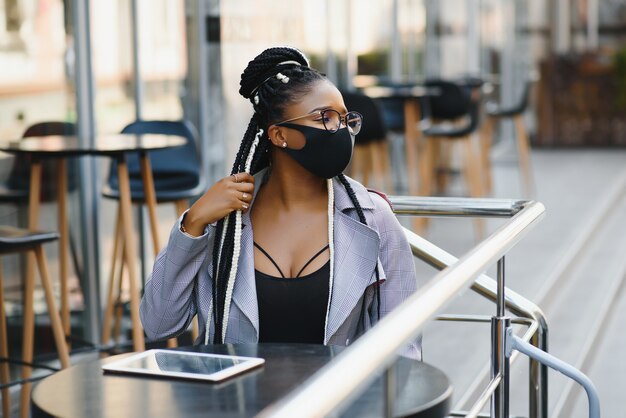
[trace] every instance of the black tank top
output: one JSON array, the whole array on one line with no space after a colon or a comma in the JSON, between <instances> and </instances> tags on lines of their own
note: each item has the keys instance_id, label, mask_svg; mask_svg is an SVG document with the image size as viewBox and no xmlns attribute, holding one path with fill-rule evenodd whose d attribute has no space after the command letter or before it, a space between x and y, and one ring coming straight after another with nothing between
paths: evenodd
<instances>
[{"instance_id":1,"label":"black tank top","mask_svg":"<svg viewBox=\"0 0 626 418\"><path fill-rule=\"evenodd\" d=\"M281 270L271 256L256 243L253 244L270 260L280 273L282 277L274 277L259 271L255 269L256 286L259 315L259 342L279 342L324 344L324 329L329 292L330 260L318 270L304 276L299 276L310 263L327 249L327 245L310 259L300 270L295 278L286 278Z\"/></svg>"}]
</instances>

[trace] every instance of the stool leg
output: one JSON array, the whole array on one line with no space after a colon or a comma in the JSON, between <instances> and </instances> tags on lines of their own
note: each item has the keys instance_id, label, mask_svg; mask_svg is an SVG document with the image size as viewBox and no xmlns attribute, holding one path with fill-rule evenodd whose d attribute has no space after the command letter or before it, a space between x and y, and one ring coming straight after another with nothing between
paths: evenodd
<instances>
[{"instance_id":1,"label":"stool leg","mask_svg":"<svg viewBox=\"0 0 626 418\"><path fill-rule=\"evenodd\" d=\"M433 173L435 165L434 159L435 155L434 139L427 137L422 137L419 144L418 153L419 161L418 165L419 173L419 186L417 195L426 197L432 194ZM424 217L413 217L413 225L414 231L418 234L422 234L427 226L428 222L428 219Z\"/></svg>"},{"instance_id":2,"label":"stool leg","mask_svg":"<svg viewBox=\"0 0 626 418\"><path fill-rule=\"evenodd\" d=\"M123 261L121 243L121 230L120 211L120 207L118 204L118 209L116 221L116 226L114 238L113 259L112 257L110 277L107 292L107 301L103 320L102 339L101 338L102 344L108 344L110 337L110 330L114 304L114 294L115 282L116 262L119 258L121 264Z\"/></svg>"},{"instance_id":3,"label":"stool leg","mask_svg":"<svg viewBox=\"0 0 626 418\"><path fill-rule=\"evenodd\" d=\"M57 195L58 203L58 216L59 232L60 236L59 241L59 258L60 274L59 278L60 284L61 316L64 334L68 337L71 333L70 312L69 306L68 271L68 264L69 232L67 218L67 163L65 159L59 159L58 163L57 182L58 191Z\"/></svg>"},{"instance_id":4,"label":"stool leg","mask_svg":"<svg viewBox=\"0 0 626 418\"><path fill-rule=\"evenodd\" d=\"M182 200L177 200L175 203L177 216L180 217L188 207L188 203L186 199L180 199Z\"/></svg>"},{"instance_id":5,"label":"stool leg","mask_svg":"<svg viewBox=\"0 0 626 418\"><path fill-rule=\"evenodd\" d=\"M152 237L155 256L160 252L160 242L158 234L156 211L156 204L157 204L152 171L149 158L146 152L142 152L140 155L140 160L141 172L144 188L144 192L146 201L146 205L148 209L149 218Z\"/></svg>"},{"instance_id":6,"label":"stool leg","mask_svg":"<svg viewBox=\"0 0 626 418\"><path fill-rule=\"evenodd\" d=\"M385 191L385 179L382 159L387 157L387 155L382 155L379 150L377 144L381 141L375 140L366 145L368 151L370 164L370 169L373 174L373 180L372 184L376 184L376 187L380 188L381 191Z\"/></svg>"},{"instance_id":7,"label":"stool leg","mask_svg":"<svg viewBox=\"0 0 626 418\"><path fill-rule=\"evenodd\" d=\"M437 187L437 192L445 194L449 183L452 157L452 144L449 140L443 139L434 143L434 153L433 160L435 163L434 171Z\"/></svg>"},{"instance_id":8,"label":"stool leg","mask_svg":"<svg viewBox=\"0 0 626 418\"><path fill-rule=\"evenodd\" d=\"M420 108L416 100L409 99L404 101L404 112L405 120L404 133L405 145L406 173L408 182L409 195L415 196L420 194L420 186L423 179L422 174L421 160L420 155L422 151L422 143L424 140L418 128L421 112Z\"/></svg>"},{"instance_id":9,"label":"stool leg","mask_svg":"<svg viewBox=\"0 0 626 418\"><path fill-rule=\"evenodd\" d=\"M533 181L530 166L530 148L528 136L525 129L523 119L523 115L519 114L514 117L514 121L516 130L516 138L520 168L523 180L525 191L528 197L532 196L534 189Z\"/></svg>"},{"instance_id":10,"label":"stool leg","mask_svg":"<svg viewBox=\"0 0 626 418\"><path fill-rule=\"evenodd\" d=\"M135 351L145 351L144 334L139 315L139 299L138 276L135 264L137 260L134 235L135 232L132 227L131 202L130 184L127 164L123 158L118 161L118 173L120 196L121 213L124 241L124 254L126 265L129 271L130 289L130 298L133 341Z\"/></svg>"},{"instance_id":11,"label":"stool leg","mask_svg":"<svg viewBox=\"0 0 626 418\"><path fill-rule=\"evenodd\" d=\"M4 295L2 271L2 266L0 262L0 343L0 357L7 359L8 357L8 337L6 319L4 307ZM2 389L2 409L4 417L10 417L10 397L9 388L7 387ZM9 365L7 361L2 360L0 363L0 384L6 384L10 381L9 369Z\"/></svg>"},{"instance_id":12,"label":"stool leg","mask_svg":"<svg viewBox=\"0 0 626 418\"><path fill-rule=\"evenodd\" d=\"M24 306L23 311L23 335L22 360L26 362L32 362L33 355L34 335L34 310L33 312L34 275L35 257L30 251L27 254L23 302ZM31 174L29 192L29 202L28 225L29 229L36 229L38 225L40 197L41 175L42 166L40 160L34 160L31 165ZM22 418L27 418L29 414L30 383L26 383L22 385L20 405L21 405L20 412ZM24 366L22 370L22 378L26 379L30 378L32 371L30 367Z\"/></svg>"},{"instance_id":13,"label":"stool leg","mask_svg":"<svg viewBox=\"0 0 626 418\"><path fill-rule=\"evenodd\" d=\"M482 197L483 195L479 161L475 157L474 148L471 135L461 140L464 144L465 148L465 166L466 178L470 193L470 196L475 197ZM478 238L484 237L485 229L484 220L480 218L475 218L475 226Z\"/></svg>"},{"instance_id":14,"label":"stool leg","mask_svg":"<svg viewBox=\"0 0 626 418\"><path fill-rule=\"evenodd\" d=\"M114 309L115 313L113 333L113 338L116 343L118 342L121 334L121 324L123 313L123 308L122 295L123 287L124 267L125 261L123 257L120 260L119 268L119 272L117 276L117 285L115 286L117 289L117 293L114 298ZM121 251L123 255L125 242L121 241Z\"/></svg>"},{"instance_id":15,"label":"stool leg","mask_svg":"<svg viewBox=\"0 0 626 418\"><path fill-rule=\"evenodd\" d=\"M124 261L123 258L120 262L120 272L118 277L119 279L117 283L117 294L115 297L115 301L114 305L115 309L115 320L113 323L113 341L119 342L122 328L122 317L124 314L124 305L122 301L122 288L124 277Z\"/></svg>"},{"instance_id":16,"label":"stool leg","mask_svg":"<svg viewBox=\"0 0 626 418\"><path fill-rule=\"evenodd\" d=\"M42 286L43 286L49 313L51 324L59 358L62 368L66 368L70 366L69 354L65 340L65 336L63 332L63 328L60 317L56 308L52 286L50 282L47 265L43 248L40 244L34 250L36 255Z\"/></svg>"},{"instance_id":17,"label":"stool leg","mask_svg":"<svg viewBox=\"0 0 626 418\"><path fill-rule=\"evenodd\" d=\"M34 269L32 274L26 274L26 279L24 287L23 305L23 327L22 360L27 363L32 363L33 357L34 335ZM31 389L31 383L24 383L21 390L20 411L21 418L29 418L30 387ZM22 369L22 377L25 381L31 377L32 369L28 366L24 365ZM29 251L28 256L29 264L34 268L33 255Z\"/></svg>"},{"instance_id":18,"label":"stool leg","mask_svg":"<svg viewBox=\"0 0 626 418\"><path fill-rule=\"evenodd\" d=\"M383 189L386 193L393 194L394 192L394 186L392 177L391 172L390 157L389 146L389 142L387 138L382 141L377 141L377 151L380 156L383 173Z\"/></svg>"},{"instance_id":19,"label":"stool leg","mask_svg":"<svg viewBox=\"0 0 626 418\"><path fill-rule=\"evenodd\" d=\"M495 120L489 116L485 121L480 138L480 143L481 145L480 150L481 164L483 168L483 178L484 190L486 194L491 193L493 186L491 164L491 157L490 157L493 134Z\"/></svg>"}]
</instances>

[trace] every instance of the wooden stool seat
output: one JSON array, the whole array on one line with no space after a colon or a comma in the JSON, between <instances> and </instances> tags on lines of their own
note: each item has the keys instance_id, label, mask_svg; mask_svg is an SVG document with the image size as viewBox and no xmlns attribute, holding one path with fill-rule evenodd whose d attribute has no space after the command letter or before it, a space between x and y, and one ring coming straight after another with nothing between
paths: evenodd
<instances>
[{"instance_id":1,"label":"wooden stool seat","mask_svg":"<svg viewBox=\"0 0 626 418\"><path fill-rule=\"evenodd\" d=\"M49 278L47 265L42 245L56 240L60 237L56 232L33 231L7 226L0 226L0 255L33 251L36 259L46 300L56 346L62 368L66 368L70 366L68 348L66 343L59 313L56 308L52 286ZM24 294L23 333L23 350L22 359L25 365L21 378L26 381L30 378L34 347L34 311L33 307L34 275L27 275ZM8 348L8 342L6 324L6 316L4 310L4 292L1 265L0 267L0 356L3 360L0 364L0 382L2 386L2 404L3 416L8 417L10 413L9 383ZM22 387L21 408L21 417L27 417L29 413L29 403L30 383L24 383Z\"/></svg>"}]
</instances>

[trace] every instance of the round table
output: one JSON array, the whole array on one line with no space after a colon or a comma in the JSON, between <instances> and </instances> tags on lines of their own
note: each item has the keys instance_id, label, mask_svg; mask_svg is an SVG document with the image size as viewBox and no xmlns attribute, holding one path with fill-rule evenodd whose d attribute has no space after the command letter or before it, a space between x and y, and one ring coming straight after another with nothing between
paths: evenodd
<instances>
[{"instance_id":1,"label":"round table","mask_svg":"<svg viewBox=\"0 0 626 418\"><path fill-rule=\"evenodd\" d=\"M66 417L175 417L245 417L254 416L269 405L285 396L345 349L345 347L302 344L228 344L187 347L181 350L265 358L263 366L219 383L112 374L103 374L101 367L103 362L112 361L128 354L119 355L104 360L80 364L61 371L43 380L34 387L31 400L33 417L61 416ZM397 416L432 417L444 417L449 411L449 404L452 388L446 376L438 369L422 362L400 357L395 364L397 400L394 407ZM383 417L383 379L378 379L341 415L347 417Z\"/></svg>"}]
</instances>

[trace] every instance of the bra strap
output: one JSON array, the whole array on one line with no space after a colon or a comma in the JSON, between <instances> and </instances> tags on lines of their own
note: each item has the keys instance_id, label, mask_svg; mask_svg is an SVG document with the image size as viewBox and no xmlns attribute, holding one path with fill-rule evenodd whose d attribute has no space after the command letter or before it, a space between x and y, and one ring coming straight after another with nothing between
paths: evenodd
<instances>
[{"instance_id":1,"label":"bra strap","mask_svg":"<svg viewBox=\"0 0 626 418\"><path fill-rule=\"evenodd\" d=\"M313 256L301 269L296 276L297 279L304 270L311 262L325 251L325 250L329 248L329 246L328 244L324 247Z\"/></svg>"},{"instance_id":2,"label":"bra strap","mask_svg":"<svg viewBox=\"0 0 626 418\"><path fill-rule=\"evenodd\" d=\"M281 269L280 268L271 256L259 245L255 242L253 242L254 246L260 250L271 262L274 265L281 275L281 276L284 280L285 277Z\"/></svg>"}]
</instances>

